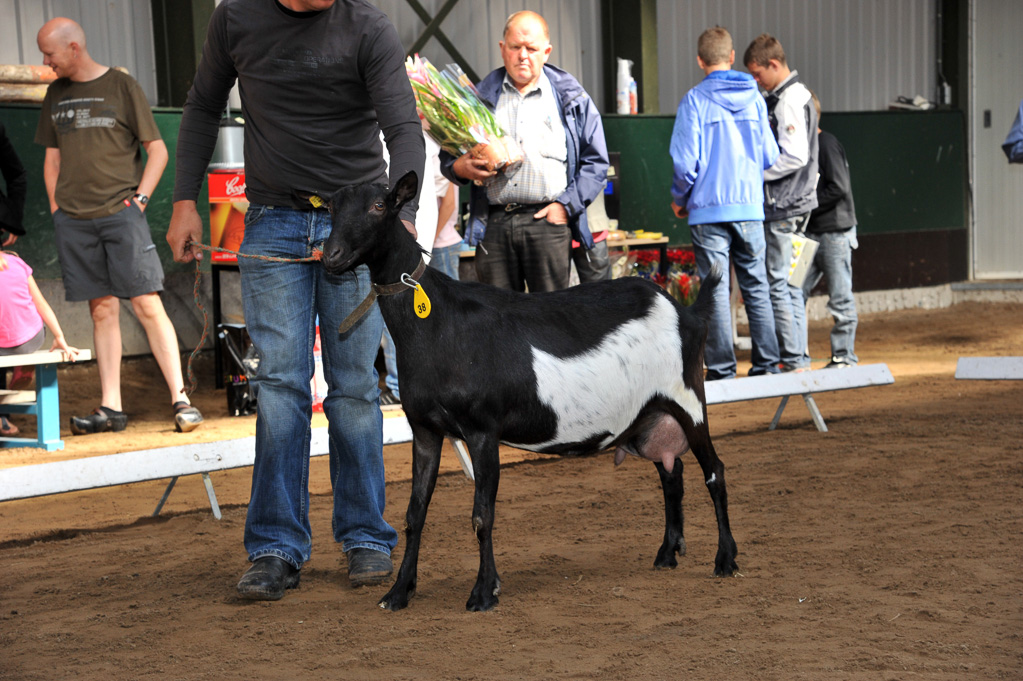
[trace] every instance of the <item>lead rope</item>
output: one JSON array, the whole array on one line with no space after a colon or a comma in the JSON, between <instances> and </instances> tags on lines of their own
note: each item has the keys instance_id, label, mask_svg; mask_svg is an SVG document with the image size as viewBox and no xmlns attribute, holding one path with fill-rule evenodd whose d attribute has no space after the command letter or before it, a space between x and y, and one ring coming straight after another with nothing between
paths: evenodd
<instances>
[{"instance_id":1,"label":"lead rope","mask_svg":"<svg viewBox=\"0 0 1023 681\"><path fill-rule=\"evenodd\" d=\"M187 364L186 372L188 384L186 394L190 395L197 389L197 382L193 369L193 360L204 345L209 335L209 319L207 311L201 300L199 293L201 281L201 260L195 260L195 280L193 290L193 298L196 305L203 315L203 332L197 345L190 355ZM306 263L319 261L322 257L322 250L314 250L313 255L309 257L296 259L271 256L243 254L232 250L193 242L186 245L186 248L196 247L206 251L231 254L241 258L247 258L269 262L290 263Z\"/></svg>"}]
</instances>

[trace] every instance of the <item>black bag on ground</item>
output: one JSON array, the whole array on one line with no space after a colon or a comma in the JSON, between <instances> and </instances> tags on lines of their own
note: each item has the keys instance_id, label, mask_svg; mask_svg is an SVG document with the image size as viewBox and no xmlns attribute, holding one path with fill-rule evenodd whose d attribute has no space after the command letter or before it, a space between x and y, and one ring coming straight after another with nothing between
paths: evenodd
<instances>
[{"instance_id":1,"label":"black bag on ground","mask_svg":"<svg viewBox=\"0 0 1023 681\"><path fill-rule=\"evenodd\" d=\"M249 381L256 375L260 358L243 324L222 323L217 326L218 337L222 347L222 355L224 359L224 384L226 388L228 412L231 416L249 415L256 412L256 386Z\"/></svg>"}]
</instances>

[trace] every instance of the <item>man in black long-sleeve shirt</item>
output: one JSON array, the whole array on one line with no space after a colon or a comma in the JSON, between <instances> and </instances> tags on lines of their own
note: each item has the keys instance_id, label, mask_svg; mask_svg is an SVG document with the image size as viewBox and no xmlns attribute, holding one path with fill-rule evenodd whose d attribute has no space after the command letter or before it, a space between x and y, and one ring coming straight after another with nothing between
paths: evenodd
<instances>
[{"instance_id":1,"label":"man in black long-sleeve shirt","mask_svg":"<svg viewBox=\"0 0 1023 681\"><path fill-rule=\"evenodd\" d=\"M812 211L807 230L807 236L820 243L803 285L804 298L808 300L810 291L822 277L826 277L829 299L827 306L835 321L830 335L831 359L825 368L842 368L855 365L858 361L854 348L855 335L858 319L852 289L851 257L853 249L857 248L855 211L848 163L841 143L832 134L819 130L819 180L816 188L818 207ZM811 95L820 121L822 107L815 93Z\"/></svg>"},{"instance_id":2,"label":"man in black long-sleeve shirt","mask_svg":"<svg viewBox=\"0 0 1023 681\"><path fill-rule=\"evenodd\" d=\"M195 206L231 86L238 80L245 123L244 146L248 209L239 261L246 326L261 359L255 383L257 394L256 456L244 538L251 565L236 587L243 598L274 601L299 583L300 568L311 556L311 534L308 513L308 481L314 330L318 316L328 394L323 404L328 421L331 480L334 494L333 532L347 556L349 578L353 586L381 583L392 571L390 555L398 534L384 520L384 473L382 455L382 423L375 361L383 324L376 306L341 337L335 329L371 290L367 267L341 276L331 276L317 263L272 263L243 256L308 257L330 235L330 214L296 198L301 190L325 195L346 184L388 181L378 134L382 131L390 154L390 178L396 179L413 169L422 179L425 157L422 131L404 65L404 50L387 16L363 0L224 0L212 15L200 64L184 110L178 144L174 212L167 238L179 263L201 257L202 225ZM402 216L411 232L417 203L405 205Z\"/></svg>"}]
</instances>

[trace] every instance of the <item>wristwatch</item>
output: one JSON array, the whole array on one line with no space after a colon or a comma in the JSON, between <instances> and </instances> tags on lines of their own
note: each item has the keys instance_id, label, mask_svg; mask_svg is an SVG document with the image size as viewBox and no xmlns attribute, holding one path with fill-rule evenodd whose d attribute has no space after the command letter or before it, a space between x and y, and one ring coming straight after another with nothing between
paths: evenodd
<instances>
[{"instance_id":1,"label":"wristwatch","mask_svg":"<svg viewBox=\"0 0 1023 681\"><path fill-rule=\"evenodd\" d=\"M148 203L150 197L144 194L139 193L134 195L134 199L144 206Z\"/></svg>"}]
</instances>

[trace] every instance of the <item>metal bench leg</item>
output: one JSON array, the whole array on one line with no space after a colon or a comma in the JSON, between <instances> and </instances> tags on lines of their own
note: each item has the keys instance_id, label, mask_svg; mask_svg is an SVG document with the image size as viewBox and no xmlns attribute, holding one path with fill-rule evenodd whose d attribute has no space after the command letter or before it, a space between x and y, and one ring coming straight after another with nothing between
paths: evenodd
<instances>
[{"instance_id":1,"label":"metal bench leg","mask_svg":"<svg viewBox=\"0 0 1023 681\"><path fill-rule=\"evenodd\" d=\"M785 395L787 396L782 397L781 401L774 417L769 427L769 430L774 430L776 427L788 402L789 396Z\"/></svg>"},{"instance_id":2,"label":"metal bench leg","mask_svg":"<svg viewBox=\"0 0 1023 681\"><path fill-rule=\"evenodd\" d=\"M455 438L448 438L455 450L464 473L469 480L474 480L474 476L471 459L464 442Z\"/></svg>"},{"instance_id":3,"label":"metal bench leg","mask_svg":"<svg viewBox=\"0 0 1023 681\"><path fill-rule=\"evenodd\" d=\"M164 493L157 506L152 514L152 518L158 516L170 494L178 478L176 475L170 481Z\"/></svg>"},{"instance_id":4,"label":"metal bench leg","mask_svg":"<svg viewBox=\"0 0 1023 681\"><path fill-rule=\"evenodd\" d=\"M64 444L60 437L59 397L57 375L57 366L53 364L43 364L35 367L36 378L37 434L38 446L48 451L64 449Z\"/></svg>"},{"instance_id":5,"label":"metal bench leg","mask_svg":"<svg viewBox=\"0 0 1023 681\"><path fill-rule=\"evenodd\" d=\"M804 393L803 398L807 406L813 420L819 432L828 432L827 427L812 395Z\"/></svg>"},{"instance_id":6,"label":"metal bench leg","mask_svg":"<svg viewBox=\"0 0 1023 681\"><path fill-rule=\"evenodd\" d=\"M213 485L208 473L201 473L210 503L213 515L218 520L222 519L222 515L217 500Z\"/></svg>"}]
</instances>

